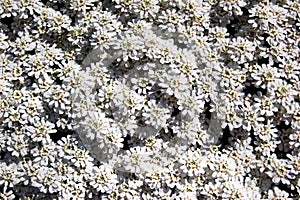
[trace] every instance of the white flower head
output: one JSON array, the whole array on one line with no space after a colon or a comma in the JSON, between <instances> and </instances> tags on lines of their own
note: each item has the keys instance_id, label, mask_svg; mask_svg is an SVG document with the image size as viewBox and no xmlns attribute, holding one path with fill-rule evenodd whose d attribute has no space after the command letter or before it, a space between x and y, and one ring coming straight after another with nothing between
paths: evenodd
<instances>
[{"instance_id":1,"label":"white flower head","mask_svg":"<svg viewBox=\"0 0 300 200\"><path fill-rule=\"evenodd\" d=\"M198 75L196 57L187 49L181 50L170 40L166 40L158 35L159 32L148 30L142 34L129 31L121 34L122 42L113 46L114 52L110 55L111 50L99 48L92 51L83 62L86 76L82 77L82 83L87 82L75 98L76 107L74 115L79 127L77 131L85 145L100 162L111 163L121 171L133 171L142 173L160 168L168 163L178 155L186 150L196 136L200 115L203 111L205 102L202 98L204 95L197 96L197 90L193 90L192 81L195 81ZM144 141L157 140L164 133L171 135L170 131L176 132L172 124L175 119L172 115L176 106L179 110L182 122L180 126L185 126L193 118L195 123L190 123L191 127L178 130L186 130L185 135L179 132L173 140L181 141L178 146L171 144L157 146L154 148L146 147ZM129 59L138 61L142 64L128 66ZM89 110L84 112L80 106L83 102ZM143 59L149 59L146 63L140 59L144 55ZM137 160L132 160L134 154ZM145 33L150 32L151 37ZM80 118L79 114L85 114ZM188 130L194 130L193 134Z\"/></svg>"}]
</instances>

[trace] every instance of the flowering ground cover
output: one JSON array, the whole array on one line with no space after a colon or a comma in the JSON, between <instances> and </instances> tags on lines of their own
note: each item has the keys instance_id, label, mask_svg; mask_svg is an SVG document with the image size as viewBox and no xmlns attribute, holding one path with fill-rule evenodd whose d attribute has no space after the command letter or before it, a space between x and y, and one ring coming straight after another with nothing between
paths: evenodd
<instances>
[{"instance_id":1,"label":"flowering ground cover","mask_svg":"<svg viewBox=\"0 0 300 200\"><path fill-rule=\"evenodd\" d=\"M299 199L300 185L300 103L299 60L300 50L300 2L292 0L130 0L1 0L0 6L0 199L146 199L255 199Z\"/></svg>"}]
</instances>

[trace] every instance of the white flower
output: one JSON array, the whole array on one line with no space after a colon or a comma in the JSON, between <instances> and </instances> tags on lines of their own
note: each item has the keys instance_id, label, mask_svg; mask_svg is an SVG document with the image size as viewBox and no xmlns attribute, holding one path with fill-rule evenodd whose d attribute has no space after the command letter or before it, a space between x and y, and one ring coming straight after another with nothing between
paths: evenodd
<instances>
[{"instance_id":1,"label":"white flower","mask_svg":"<svg viewBox=\"0 0 300 200\"><path fill-rule=\"evenodd\" d=\"M255 127L254 128L254 134L258 136L262 141L270 141L270 140L278 137L277 134L278 130L275 127L271 120L267 120L267 123L265 124L259 124Z\"/></svg>"},{"instance_id":2,"label":"white flower","mask_svg":"<svg viewBox=\"0 0 300 200\"><path fill-rule=\"evenodd\" d=\"M255 141L253 142L257 145L259 145L254 149L261 153L265 156L269 156L274 152L277 147L277 145L281 143L280 141L274 139L270 141L265 141L261 140L261 142L259 139L259 142Z\"/></svg>"},{"instance_id":3,"label":"white flower","mask_svg":"<svg viewBox=\"0 0 300 200\"><path fill-rule=\"evenodd\" d=\"M167 185L168 187L173 188L175 186L176 186L180 187L181 183L185 181L182 179L182 175L179 170L175 169L173 169L174 165L175 164L172 164L170 165L166 168L165 168L163 172L164 172L163 177L164 175L163 179Z\"/></svg>"},{"instance_id":4,"label":"white flower","mask_svg":"<svg viewBox=\"0 0 300 200\"><path fill-rule=\"evenodd\" d=\"M299 2L289 0L282 1L208 0L203 1L189 0L115 0L111 1L83 0L52 0L46 1L24 0L1 0L0 5L0 179L0 199L26 198L31 199L154 199L296 199L300 189L299 172L300 87L299 80Z\"/></svg>"},{"instance_id":5,"label":"white flower","mask_svg":"<svg viewBox=\"0 0 300 200\"><path fill-rule=\"evenodd\" d=\"M254 56L255 46L256 45L252 42L241 37L237 37L239 38L233 38L232 41L232 45L228 46L230 47L230 50L227 52L232 55L229 57L234 61L240 63L238 64L242 64L245 63L248 59L248 61L252 61Z\"/></svg>"},{"instance_id":6,"label":"white flower","mask_svg":"<svg viewBox=\"0 0 300 200\"><path fill-rule=\"evenodd\" d=\"M160 8L158 5L159 1L157 0L142 0L137 3L139 3L136 9L135 8L135 12L139 13L139 14L142 20L144 18L149 19L150 17L154 18L158 12Z\"/></svg>"},{"instance_id":7,"label":"white flower","mask_svg":"<svg viewBox=\"0 0 300 200\"><path fill-rule=\"evenodd\" d=\"M167 121L170 117L170 110L164 106L157 103L153 100L149 100L151 101L148 101L146 106L144 108L145 112L142 113L143 118L144 116L145 123L157 129L166 128L167 124Z\"/></svg>"},{"instance_id":8,"label":"white flower","mask_svg":"<svg viewBox=\"0 0 300 200\"><path fill-rule=\"evenodd\" d=\"M226 112L225 121L222 122L222 128L226 128L224 127L228 126L230 131L231 131L235 128L239 128L242 124L242 118L239 117L235 111L231 108L230 109L226 109ZM249 129L249 126L248 127Z\"/></svg>"},{"instance_id":9,"label":"white flower","mask_svg":"<svg viewBox=\"0 0 300 200\"><path fill-rule=\"evenodd\" d=\"M37 176L33 178L33 186L38 187L40 188L41 192L47 193L45 192L53 193L58 191L61 189L60 184L60 178L62 178L58 175L56 170L52 168L45 167L41 167L37 172Z\"/></svg>"},{"instance_id":10,"label":"white flower","mask_svg":"<svg viewBox=\"0 0 300 200\"><path fill-rule=\"evenodd\" d=\"M148 22L144 20L140 20L136 21L134 20L133 22L129 22L128 25L135 31L139 34L140 34L147 30L151 28L151 23L148 23Z\"/></svg>"},{"instance_id":11,"label":"white flower","mask_svg":"<svg viewBox=\"0 0 300 200\"><path fill-rule=\"evenodd\" d=\"M206 159L209 160L207 164L210 169L211 171L212 169L212 177L217 178L221 178L225 180L227 180L236 173L237 168L237 164L234 158L227 156L229 155L223 154L219 154L221 155L212 155L212 157L210 157L210 156Z\"/></svg>"},{"instance_id":12,"label":"white flower","mask_svg":"<svg viewBox=\"0 0 300 200\"><path fill-rule=\"evenodd\" d=\"M6 147L9 152L11 152L12 156L17 156L15 157L23 156L27 155L29 150L29 143L28 138L25 134L25 129L20 129L22 130L18 130L14 131L17 133L11 135L12 139L8 140L7 143Z\"/></svg>"},{"instance_id":13,"label":"white flower","mask_svg":"<svg viewBox=\"0 0 300 200\"><path fill-rule=\"evenodd\" d=\"M36 46L36 42L33 40L32 35L30 35L27 31L23 32L21 30L18 34L18 36L14 43L10 44L14 47L13 52L18 55L18 54L22 55L25 54L26 51L32 51Z\"/></svg>"},{"instance_id":14,"label":"white flower","mask_svg":"<svg viewBox=\"0 0 300 200\"><path fill-rule=\"evenodd\" d=\"M200 122L199 123L199 119L195 116L189 117L184 117L183 115L182 120L181 124L180 122L179 130L175 132L177 132L177 136L181 141L182 142L181 145L182 147L182 144L187 143L187 145L194 142L194 140L197 136L198 127Z\"/></svg>"},{"instance_id":15,"label":"white flower","mask_svg":"<svg viewBox=\"0 0 300 200\"><path fill-rule=\"evenodd\" d=\"M259 109L261 115L272 116L275 114L273 113L278 111L278 108L274 105L275 101L274 97L272 95L271 97L265 96L262 95L260 91L258 94L254 99L257 103L254 104L254 107Z\"/></svg>"},{"instance_id":16,"label":"white flower","mask_svg":"<svg viewBox=\"0 0 300 200\"><path fill-rule=\"evenodd\" d=\"M0 195L1 199L6 200L14 200L15 199L15 195L13 194L13 190L8 190L8 192L5 188L5 191L2 193L1 191Z\"/></svg>"},{"instance_id":17,"label":"white flower","mask_svg":"<svg viewBox=\"0 0 300 200\"><path fill-rule=\"evenodd\" d=\"M168 77L167 75L166 80L164 83L160 84L160 86L166 89L166 93L170 95L173 95L179 99L183 92L189 91L190 88L188 80L185 76L179 73L179 70L178 70L173 69L168 72Z\"/></svg>"},{"instance_id":18,"label":"white flower","mask_svg":"<svg viewBox=\"0 0 300 200\"><path fill-rule=\"evenodd\" d=\"M178 188L180 192L179 191L179 195L175 195L178 197L176 198L183 199L197 199L197 188L196 188L190 183L186 181L184 181L186 182L178 187Z\"/></svg>"},{"instance_id":19,"label":"white flower","mask_svg":"<svg viewBox=\"0 0 300 200\"><path fill-rule=\"evenodd\" d=\"M161 29L166 29L170 32L175 32L178 25L184 21L181 15L178 14L175 9L170 10L170 9L165 10L167 11L162 11L161 15L158 17L160 22L162 23L159 27L163 28Z\"/></svg>"},{"instance_id":20,"label":"white flower","mask_svg":"<svg viewBox=\"0 0 300 200\"><path fill-rule=\"evenodd\" d=\"M276 68L275 68L270 65L262 64L260 67L258 64L258 68L255 71L255 73L252 73L251 76L257 81L256 84L257 86L261 86L263 88L272 88L275 86L276 82L275 82L278 78L279 75Z\"/></svg>"},{"instance_id":21,"label":"white flower","mask_svg":"<svg viewBox=\"0 0 300 200\"><path fill-rule=\"evenodd\" d=\"M185 93L183 93L180 97L179 95L179 99L177 103L179 106L179 108L178 109L182 111L182 115L186 115L192 118L196 117L203 112L204 108L205 101L203 101L203 99L195 94L194 91L191 95L187 92Z\"/></svg>"},{"instance_id":22,"label":"white flower","mask_svg":"<svg viewBox=\"0 0 300 200\"><path fill-rule=\"evenodd\" d=\"M289 136L290 141L289 144L294 147L297 148L300 146L300 132L298 131L296 131L291 134Z\"/></svg>"},{"instance_id":23,"label":"white flower","mask_svg":"<svg viewBox=\"0 0 300 200\"><path fill-rule=\"evenodd\" d=\"M21 181L23 181L20 178L22 174L19 173L18 167L16 163L8 164L4 163L6 162L1 162L0 165L1 166L0 170L1 174L0 179L0 184L5 186L6 187L13 187L19 183Z\"/></svg>"},{"instance_id":24,"label":"white flower","mask_svg":"<svg viewBox=\"0 0 300 200\"><path fill-rule=\"evenodd\" d=\"M4 33L0 33L0 48L3 50L7 49L9 46L8 42L4 40L7 40L8 38Z\"/></svg>"},{"instance_id":25,"label":"white flower","mask_svg":"<svg viewBox=\"0 0 300 200\"><path fill-rule=\"evenodd\" d=\"M114 42L114 47L112 47L116 50L121 50L122 56L122 61L119 57L120 62L121 61L127 62L129 58L135 60L139 60L141 55L141 49L143 49L144 45L142 41L143 41L141 37L134 34L130 31L128 31L123 33L119 36L122 38L118 39L122 42Z\"/></svg>"},{"instance_id":26,"label":"white flower","mask_svg":"<svg viewBox=\"0 0 300 200\"><path fill-rule=\"evenodd\" d=\"M115 92L115 97L113 100L115 108L116 106L119 110L118 114L125 116L132 115L137 111L141 110L143 106L144 100L144 98L136 93L126 86L121 83L120 84L116 84L114 94Z\"/></svg>"},{"instance_id":27,"label":"white flower","mask_svg":"<svg viewBox=\"0 0 300 200\"><path fill-rule=\"evenodd\" d=\"M50 137L50 134L53 134L57 132L56 128L55 130L55 125L52 123L43 118L41 120L37 121L34 122L34 126L28 126L27 129L31 134L30 135L33 140L33 141L38 142L43 141L41 142L49 141Z\"/></svg>"},{"instance_id":28,"label":"white flower","mask_svg":"<svg viewBox=\"0 0 300 200\"><path fill-rule=\"evenodd\" d=\"M271 199L275 199L273 198L277 199L288 200L292 200L292 198L289 198L289 194L285 191L281 190L277 187L273 187L275 188L272 191L271 188L268 192L268 198Z\"/></svg>"},{"instance_id":29,"label":"white flower","mask_svg":"<svg viewBox=\"0 0 300 200\"><path fill-rule=\"evenodd\" d=\"M271 163L268 167L269 169L270 170L265 173L267 174L271 177L273 182L276 183L282 182L284 184L290 185L290 179L294 179L295 177L291 172L292 167L291 163L290 163L285 160L279 159L275 159L273 163Z\"/></svg>"},{"instance_id":30,"label":"white flower","mask_svg":"<svg viewBox=\"0 0 300 200\"><path fill-rule=\"evenodd\" d=\"M287 83L286 81L280 80L276 86L277 93L276 91L277 102L282 104L282 105L286 107L290 106L293 100L294 100L294 96L298 94L298 92L294 90L292 85Z\"/></svg>"},{"instance_id":31,"label":"white flower","mask_svg":"<svg viewBox=\"0 0 300 200\"><path fill-rule=\"evenodd\" d=\"M243 120L244 118L243 128L250 132L251 128L255 128L258 124L258 122L260 122L264 121L264 118L259 116L258 113L259 110L250 105L247 101L245 104L245 107L243 109Z\"/></svg>"},{"instance_id":32,"label":"white flower","mask_svg":"<svg viewBox=\"0 0 300 200\"><path fill-rule=\"evenodd\" d=\"M108 44L112 41L116 39L116 34L115 32L111 32L108 30L102 28L98 28L98 30L92 34L92 37L94 40L95 41L90 44L96 47L93 48L98 48L98 47L107 49L109 48Z\"/></svg>"},{"instance_id":33,"label":"white flower","mask_svg":"<svg viewBox=\"0 0 300 200\"><path fill-rule=\"evenodd\" d=\"M153 152L149 151L144 147L138 147L133 147L128 150L125 151L118 159L118 166L119 170L137 173L141 173L146 171L150 169L151 166L149 164L152 158L151 157L153 156Z\"/></svg>"},{"instance_id":34,"label":"white flower","mask_svg":"<svg viewBox=\"0 0 300 200\"><path fill-rule=\"evenodd\" d=\"M30 151L33 157L33 162L36 163L40 164L42 166L47 166L50 164L48 163L53 163L57 158L56 159L57 152L55 151L55 147L53 143L49 143L51 144L45 144L41 147L36 147Z\"/></svg>"},{"instance_id":35,"label":"white flower","mask_svg":"<svg viewBox=\"0 0 300 200\"><path fill-rule=\"evenodd\" d=\"M77 11L86 12L86 10L90 9L90 7L92 7L94 2L96 1L94 0L83 0L79 1L75 0L71 0L73 1L70 1L70 9Z\"/></svg>"},{"instance_id":36,"label":"white flower","mask_svg":"<svg viewBox=\"0 0 300 200\"><path fill-rule=\"evenodd\" d=\"M243 0L232 1L228 0L223 0L219 2L219 4L224 10L228 12L230 11L234 11L234 14L238 15L242 15L243 13L241 9L241 7L244 7L248 4Z\"/></svg>"},{"instance_id":37,"label":"white flower","mask_svg":"<svg viewBox=\"0 0 300 200\"><path fill-rule=\"evenodd\" d=\"M180 158L179 162L182 166L179 168L182 169L184 173L186 173L190 176L197 176L200 174L204 174L205 172L205 167L207 166L206 162L206 158L203 156L201 152L197 151L192 152L192 151L189 150L182 158Z\"/></svg>"},{"instance_id":38,"label":"white flower","mask_svg":"<svg viewBox=\"0 0 300 200\"><path fill-rule=\"evenodd\" d=\"M93 177L92 181L90 183L97 191L101 191L103 193L111 191L118 181L117 180L117 175L113 173L113 171L107 167L102 165L103 166L97 167L93 167L91 171L92 171L92 174L91 174Z\"/></svg>"},{"instance_id":39,"label":"white flower","mask_svg":"<svg viewBox=\"0 0 300 200\"><path fill-rule=\"evenodd\" d=\"M68 92L59 86L53 85L49 91L45 93L45 96L49 98L49 104L50 106L54 106L54 110L60 114L63 114L65 111L66 110L70 109L70 101L69 96L70 96L69 92Z\"/></svg>"}]
</instances>

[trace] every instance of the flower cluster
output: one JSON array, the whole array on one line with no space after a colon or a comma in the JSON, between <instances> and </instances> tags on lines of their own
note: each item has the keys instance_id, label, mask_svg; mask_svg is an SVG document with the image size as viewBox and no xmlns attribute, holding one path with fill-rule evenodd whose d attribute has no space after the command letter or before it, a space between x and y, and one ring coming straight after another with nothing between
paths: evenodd
<instances>
[{"instance_id":1,"label":"flower cluster","mask_svg":"<svg viewBox=\"0 0 300 200\"><path fill-rule=\"evenodd\" d=\"M161 0L115 0L109 1L87 0L2 0L0 6L0 199L300 199L300 86L299 82L300 68L300 3L293 0Z\"/></svg>"}]
</instances>

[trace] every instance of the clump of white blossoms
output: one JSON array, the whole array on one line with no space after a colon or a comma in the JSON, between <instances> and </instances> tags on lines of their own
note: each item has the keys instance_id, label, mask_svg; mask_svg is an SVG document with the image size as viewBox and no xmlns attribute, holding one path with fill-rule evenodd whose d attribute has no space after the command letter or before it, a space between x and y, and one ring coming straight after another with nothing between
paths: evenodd
<instances>
[{"instance_id":1,"label":"clump of white blossoms","mask_svg":"<svg viewBox=\"0 0 300 200\"><path fill-rule=\"evenodd\" d=\"M5 0L0 3L0 199L299 199L300 187L300 104L299 64L300 18L300 2L292 0L224 0L220 1L208 0L115 0L109 1L87 0Z\"/></svg>"}]
</instances>

